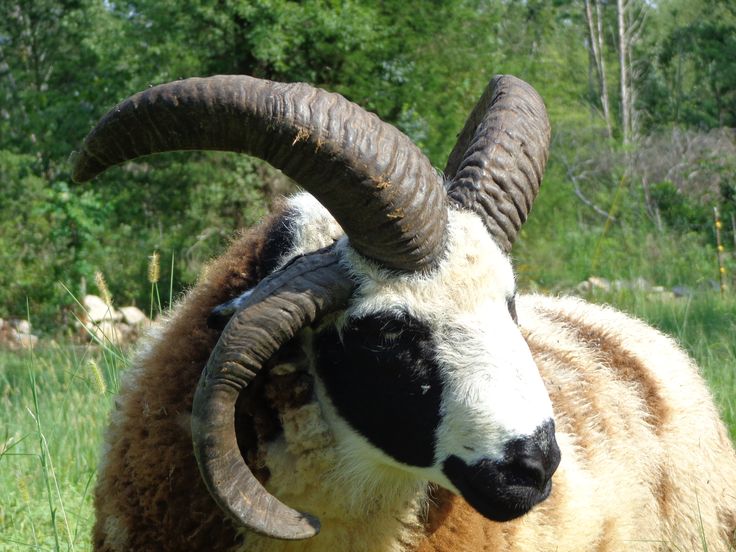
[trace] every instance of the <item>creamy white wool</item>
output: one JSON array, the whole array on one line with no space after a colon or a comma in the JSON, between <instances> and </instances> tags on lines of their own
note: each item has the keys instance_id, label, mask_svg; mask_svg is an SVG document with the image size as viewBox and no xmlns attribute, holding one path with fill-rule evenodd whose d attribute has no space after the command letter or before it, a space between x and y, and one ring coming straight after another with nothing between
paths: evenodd
<instances>
[{"instance_id":1,"label":"creamy white wool","mask_svg":"<svg viewBox=\"0 0 736 552\"><path fill-rule=\"evenodd\" d=\"M317 380L317 401L281 412L283 435L265 446L265 463L271 474L266 489L290 506L317 515L323 527L317 536L305 541L294 542L277 540L247 532L242 550L252 552L347 550L354 552L404 552L421 534L421 515L427 509L426 484L402 470L395 469L375 461L376 449L365 443L338 416ZM276 365L275 370L289 370Z\"/></svg>"},{"instance_id":2,"label":"creamy white wool","mask_svg":"<svg viewBox=\"0 0 736 552\"><path fill-rule=\"evenodd\" d=\"M727 552L736 523L736 457L709 393L691 360L669 339L644 324L615 311L576 300L530 296L518 298L519 319L524 338L530 344L554 403L562 458L550 498L502 528L471 513L461 500L450 515L466 516L464 525L441 522L447 538L428 542L424 522L429 500L425 475L393 462L349 427L336 412L320 382L316 381L317 401L281 412L284 434L261 451L272 475L266 487L287 504L320 516L323 526L320 536L304 541L280 541L248 533L241 550L252 552L298 552L320 551L381 552L501 550L520 552L563 550L571 552L634 550L653 552L704 549ZM474 368L494 353L498 367L513 362L498 352L506 346L518 347L508 315L498 308L513 289L511 265L469 213L450 213L450 240L468 240L459 250L451 246L439 272L432 276L412 275L400 278L369 263L341 242L344 258L367 275L361 284L362 296L352 306L354 314L362 309L403 308L441 330L454 316L455 345L441 346L438 356L445 364L465 367L460 370L483 380L486 371ZM128 495L141 502L132 506L121 499L104 454L100 470L103 491L98 497L98 515L110 550L127 550L152 530L161 532L162 543L172 536L159 527L136 526L137 508L153 506L150 495L139 490ZM137 408L114 412L106 443L151 411L146 402L138 403L146 373L172 373L178 366L157 363L154 356L179 344L166 325L156 327L126 375L120 400ZM312 198L303 193L289 201L303 201L301 239L281 260L327 245L340 234L332 217ZM646 379L671 416L658 415L657 408L625 373L628 368L599 345L609 338L621 352L637 361L636 378ZM163 450L156 448L131 461L131 469L160 465ZM527 430L535 415L516 412L528 421L502 421L516 427L491 439ZM446 396L442 412L458 407L472 392L457 384L455 407ZM479 322L503 329L485 336L476 332ZM470 350L486 338L497 344L479 353ZM504 377L527 374L524 363L511 369ZM447 436L445 445L449 451L466 441ZM187 311L179 306L170 317L173 325ZM273 367L278 374L295 370L287 364ZM188 422L176 420L188 436ZM461 417L452 432L463 429ZM117 474L126 482L127 470ZM547 415L544 407L535 416Z\"/></svg>"},{"instance_id":3,"label":"creamy white wool","mask_svg":"<svg viewBox=\"0 0 736 552\"><path fill-rule=\"evenodd\" d=\"M337 325L352 316L363 316L380 312L406 312L429 325L437 344L437 361L443 374L442 421L436 433L437 443L435 464L428 468L411 467L396 461L366 440L341 418L312 367L319 406L314 404L282 417L284 437L269 446L265 461L273 476L267 488L288 504L319 516L323 522L323 545L338 533L347 519L364 520L367 512L375 516L376 528L402 520L392 533L400 536L384 548L398 551L416 530L417 516L425 504L427 480L454 489L442 470L444 459L454 454L470 464L482 459L500 459L505 444L516 438L529 435L552 416L549 399L522 335L508 312L507 299L516 293L511 262L491 239L475 214L451 210L449 214L447 248L439 267L430 273L399 274L382 268L353 250L343 235L336 248L359 285L353 299ZM282 257L282 264L295 256L326 245L341 231L327 211L309 194L300 194L288 200L291 208L297 208L300 230L293 248ZM320 445L297 452L290 443L316 442ZM248 537L251 547L260 538Z\"/></svg>"},{"instance_id":4,"label":"creamy white wool","mask_svg":"<svg viewBox=\"0 0 736 552\"><path fill-rule=\"evenodd\" d=\"M511 262L490 237L476 215L470 212L450 210L448 214L448 237L445 255L436 270L429 273L400 274L383 268L354 252L344 238L338 245L347 266L359 285L344 318L385 312L406 313L429 325L437 348L437 359L443 383L441 422L436 434L435 464L430 469L402 466L408 471L450 489L454 488L442 471L442 464L452 454L471 464L484 459L501 460L505 445L515 439L528 436L552 417L551 403L529 349L508 310L507 301L516 292ZM393 460L379 453L369 457L384 456L382 464L398 466Z\"/></svg>"},{"instance_id":5,"label":"creamy white wool","mask_svg":"<svg viewBox=\"0 0 736 552\"><path fill-rule=\"evenodd\" d=\"M284 251L276 268L280 268L292 258L326 247L344 235L344 231L324 206L313 196L305 191L294 195L288 199L289 211L292 215L292 247L288 250Z\"/></svg>"}]
</instances>

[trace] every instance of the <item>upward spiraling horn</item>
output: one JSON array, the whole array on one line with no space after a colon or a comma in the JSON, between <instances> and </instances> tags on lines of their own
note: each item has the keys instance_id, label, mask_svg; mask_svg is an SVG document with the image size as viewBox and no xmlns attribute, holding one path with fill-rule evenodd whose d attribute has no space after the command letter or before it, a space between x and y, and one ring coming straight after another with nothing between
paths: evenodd
<instances>
[{"instance_id":1,"label":"upward spiraling horn","mask_svg":"<svg viewBox=\"0 0 736 552\"><path fill-rule=\"evenodd\" d=\"M449 180L448 195L452 203L477 213L494 239L505 252L509 252L520 228L527 218L540 187L548 155L550 139L550 125L543 101L537 92L527 83L513 76L501 75L493 78L469 117L447 162L445 174Z\"/></svg>"},{"instance_id":2,"label":"upward spiraling horn","mask_svg":"<svg viewBox=\"0 0 736 552\"><path fill-rule=\"evenodd\" d=\"M157 86L132 96L111 110L88 135L76 159L73 176L76 181L86 181L113 165L154 153L177 150L219 150L246 153L263 159L282 171L318 198L343 228L356 250L390 268L407 271L430 269L444 248L446 217L446 199L441 179L428 160L403 133L341 96L301 83L285 84L243 76L215 76L207 78L193 78Z\"/></svg>"},{"instance_id":3,"label":"upward spiraling horn","mask_svg":"<svg viewBox=\"0 0 736 552\"><path fill-rule=\"evenodd\" d=\"M74 168L74 180L85 181L116 164L138 157L164 151L201 149L241 152L260 157L286 173L320 200L345 230L354 249L386 267L400 271L429 271L443 254L446 230L447 200L441 179L423 154L401 132L341 97L303 84L283 84L242 76L219 76L203 79L195 78L154 87L129 98L108 113L86 138ZM319 523L313 516L295 511L268 493L248 468L238 448L234 420L236 400L272 356L301 329L330 312L345 308L354 287L331 248L301 257L262 281L250 294L247 304L229 321L200 378L192 408L193 449L205 484L218 505L239 524L269 536L286 539L305 539L318 533Z\"/></svg>"}]
</instances>

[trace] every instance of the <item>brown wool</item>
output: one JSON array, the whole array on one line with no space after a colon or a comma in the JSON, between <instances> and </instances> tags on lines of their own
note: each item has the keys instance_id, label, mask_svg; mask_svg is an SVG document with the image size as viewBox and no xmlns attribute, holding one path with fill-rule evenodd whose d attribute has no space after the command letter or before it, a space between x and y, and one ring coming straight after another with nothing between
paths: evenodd
<instances>
[{"instance_id":1,"label":"brown wool","mask_svg":"<svg viewBox=\"0 0 736 552\"><path fill-rule=\"evenodd\" d=\"M248 464L262 482L303 484L301 489L289 487L289 502L323 507L323 532L316 538L289 543L238 532L217 507L203 485L192 452L190 425L192 393L219 333L205 325L212 308L240 294L264 277L260 260L269 228L280 223L279 210L256 228L236 239L223 256L208 267L207 276L179 303L167 323L157 328L127 375L111 418L95 494L96 518L93 540L96 551L287 552L345 551L436 552L640 551L653 552L699 549L701 534L708 539L708 551L726 552L736 529L736 456L708 392L694 365L672 341L650 328L615 311L574 300L521 295L517 301L521 329L552 399L562 457L550 497L520 518L506 523L489 522L453 493L430 485L426 500L402 502L403 511L340 518L341 509L330 510L337 498L320 471L330 460L318 450L296 459L277 447L286 432L300 429L293 425L295 413L314 413L315 387L296 341L281 351L238 402L236 432ZM308 480L282 478L288 470L309 474ZM313 432L314 443L330 443L330 437Z\"/></svg>"},{"instance_id":2,"label":"brown wool","mask_svg":"<svg viewBox=\"0 0 736 552\"><path fill-rule=\"evenodd\" d=\"M242 540L230 522L225 520L201 481L191 450L191 435L180 426L178 416L190 413L194 389L211 350L218 338L217 332L207 328L206 321L213 307L224 302L258 282L262 272L258 264L266 228L279 219L277 213L234 241L227 252L209 267L207 281L197 286L176 309L163 331L163 339L154 340L149 351L141 356L124 383L119 398L120 409L114 413L106 438L106 453L103 458L95 494L97 516L94 532L95 551L118 552L131 550L190 551L205 550L230 551Z\"/></svg>"}]
</instances>

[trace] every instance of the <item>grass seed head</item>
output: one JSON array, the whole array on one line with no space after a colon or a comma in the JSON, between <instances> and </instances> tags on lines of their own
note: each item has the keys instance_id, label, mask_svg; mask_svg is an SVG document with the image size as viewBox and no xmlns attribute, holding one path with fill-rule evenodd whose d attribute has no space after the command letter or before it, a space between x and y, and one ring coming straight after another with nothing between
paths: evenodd
<instances>
[{"instance_id":1,"label":"grass seed head","mask_svg":"<svg viewBox=\"0 0 736 552\"><path fill-rule=\"evenodd\" d=\"M92 359L89 362L90 367L92 370L94 376L94 380L93 380L95 388L101 395L105 394L107 390L107 386L104 377L100 368L96 361Z\"/></svg>"},{"instance_id":2,"label":"grass seed head","mask_svg":"<svg viewBox=\"0 0 736 552\"><path fill-rule=\"evenodd\" d=\"M154 252L149 258L148 271L148 279L149 283L153 284L157 283L160 279L160 256L158 252Z\"/></svg>"},{"instance_id":3,"label":"grass seed head","mask_svg":"<svg viewBox=\"0 0 736 552\"><path fill-rule=\"evenodd\" d=\"M112 296L108 287L104 275L100 270L95 273L95 281L103 300L108 307L112 307Z\"/></svg>"}]
</instances>

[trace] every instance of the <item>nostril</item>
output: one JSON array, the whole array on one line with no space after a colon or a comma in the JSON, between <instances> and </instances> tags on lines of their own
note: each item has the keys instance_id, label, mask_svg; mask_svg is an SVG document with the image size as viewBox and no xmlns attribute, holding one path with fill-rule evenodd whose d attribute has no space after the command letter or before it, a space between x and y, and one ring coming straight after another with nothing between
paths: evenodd
<instances>
[{"instance_id":1,"label":"nostril","mask_svg":"<svg viewBox=\"0 0 736 552\"><path fill-rule=\"evenodd\" d=\"M507 484L512 485L518 485L534 487L540 490L544 490L552 473L548 474L543 461L544 456L540 448L536 446L536 451L531 451L521 455L516 456L510 463L506 465L503 471Z\"/></svg>"},{"instance_id":2,"label":"nostril","mask_svg":"<svg viewBox=\"0 0 736 552\"><path fill-rule=\"evenodd\" d=\"M557 469L561 460L561 453L555 435L555 427L554 422L550 420L540 428L536 435L535 439L542 450L543 454L543 461L545 469L548 474L548 478L551 478L554 473Z\"/></svg>"},{"instance_id":3,"label":"nostril","mask_svg":"<svg viewBox=\"0 0 736 552\"><path fill-rule=\"evenodd\" d=\"M548 480L543 464L538 458L519 458L518 465L518 472L528 479L531 484L530 486L534 486L542 490L546 484Z\"/></svg>"},{"instance_id":4,"label":"nostril","mask_svg":"<svg viewBox=\"0 0 736 552\"><path fill-rule=\"evenodd\" d=\"M501 471L507 484L533 487L544 492L549 492L549 483L560 462L561 455L554 433L554 424L551 420L541 426L530 436L513 441L506 446L505 453L505 461L501 467Z\"/></svg>"}]
</instances>

